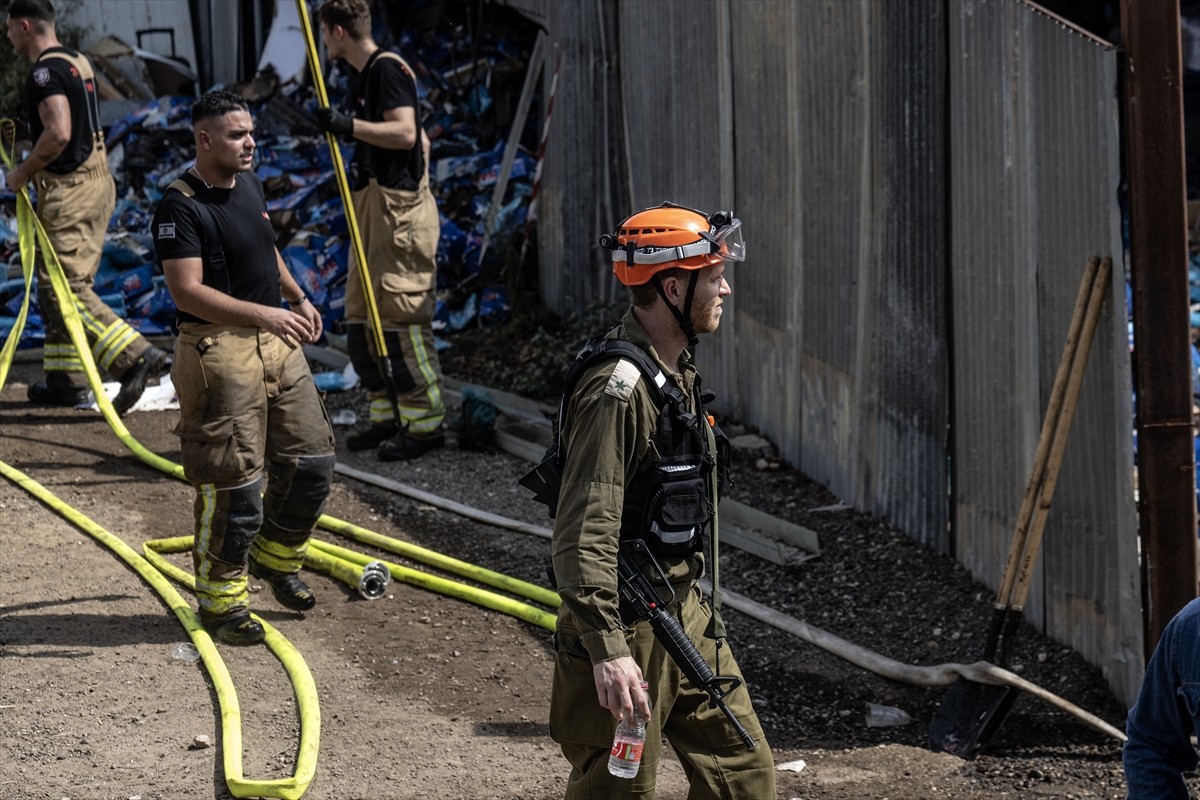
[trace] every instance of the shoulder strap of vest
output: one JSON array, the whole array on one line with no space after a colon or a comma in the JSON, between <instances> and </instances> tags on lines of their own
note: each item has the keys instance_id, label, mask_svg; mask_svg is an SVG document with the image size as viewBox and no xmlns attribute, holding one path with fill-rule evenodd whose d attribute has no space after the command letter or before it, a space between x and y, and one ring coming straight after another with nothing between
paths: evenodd
<instances>
[{"instance_id":1,"label":"shoulder strap of vest","mask_svg":"<svg viewBox=\"0 0 1200 800\"><path fill-rule=\"evenodd\" d=\"M534 492L534 499L547 505L551 518L555 516L561 483L561 477L565 454L562 444L561 429L571 397L580 378L588 368L606 359L623 358L633 363L646 378L654 403L661 410L669 400L682 413L686 413L686 398L683 392L663 374L657 363L641 348L627 341L598 336L588 340L578 353L567 373L554 426L553 438L541 463L521 478L519 484Z\"/></svg>"},{"instance_id":2,"label":"shoulder strap of vest","mask_svg":"<svg viewBox=\"0 0 1200 800\"><path fill-rule=\"evenodd\" d=\"M681 408L686 408L686 398L676 384L668 379L657 364L644 349L624 339L601 338L590 340L577 357L577 363L580 367L579 374L599 361L615 357L627 360L634 364L648 381L647 385L657 406L661 407L667 400L673 401Z\"/></svg>"},{"instance_id":3,"label":"shoulder strap of vest","mask_svg":"<svg viewBox=\"0 0 1200 800\"><path fill-rule=\"evenodd\" d=\"M174 190L189 198L194 197L194 188L181 177L175 179L167 188L170 190Z\"/></svg>"},{"instance_id":4,"label":"shoulder strap of vest","mask_svg":"<svg viewBox=\"0 0 1200 800\"><path fill-rule=\"evenodd\" d=\"M98 103L98 94L93 67L89 59L81 53L48 52L43 54L37 59L40 61L53 58L62 60L67 62L75 68L84 84L87 117L92 137L102 144L103 140L103 129L100 118Z\"/></svg>"},{"instance_id":5,"label":"shoulder strap of vest","mask_svg":"<svg viewBox=\"0 0 1200 800\"><path fill-rule=\"evenodd\" d=\"M560 400L554 445L557 457L563 457L561 442L561 425L577 382L589 368L602 361L617 358L626 359L635 365L646 379L655 405L661 409L666 402L670 401L680 410L687 409L686 397L676 384L667 378L658 365L645 350L625 340L597 336L588 340L578 353L564 380L564 388Z\"/></svg>"},{"instance_id":6,"label":"shoulder strap of vest","mask_svg":"<svg viewBox=\"0 0 1200 800\"><path fill-rule=\"evenodd\" d=\"M219 229L213 216L205 204L198 202L195 198L195 190L184 178L178 177L167 187L168 191L175 190L189 200L191 206L196 212L200 218L203 232L204 245L208 255L208 262L210 267L215 270L223 270L226 265L222 242Z\"/></svg>"}]
</instances>

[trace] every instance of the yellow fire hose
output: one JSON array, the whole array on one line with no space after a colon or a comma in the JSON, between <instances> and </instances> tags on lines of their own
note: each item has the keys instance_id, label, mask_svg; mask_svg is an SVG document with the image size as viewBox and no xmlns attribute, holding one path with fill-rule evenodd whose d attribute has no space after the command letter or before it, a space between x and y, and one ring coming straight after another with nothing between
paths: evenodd
<instances>
[{"instance_id":1,"label":"yellow fire hose","mask_svg":"<svg viewBox=\"0 0 1200 800\"><path fill-rule=\"evenodd\" d=\"M290 779L264 781L246 780L242 773L240 709L229 673L214 644L187 603L154 569L160 569L194 590L194 579L149 548L145 558L19 471L0 460L0 473L108 546L135 569L164 598L194 642L213 681L221 708L224 770L229 791L236 797L274 797L290 800L302 797L313 777L319 744L320 717L315 685L300 653L275 629L257 616L267 633L266 642L285 667L293 683L300 717L301 737L295 773ZM74 297L55 252L24 187L17 193L18 234L25 291L17 322L0 352L0 388L5 384L12 359L26 322L35 261L34 244L40 245L55 296L59 304L68 336L80 355L83 368L102 415L120 441L144 463L183 481L183 467L148 450L130 434L108 399L88 345ZM554 617L527 604L398 565L387 564L387 572L414 585L490 607L553 631ZM369 573L359 553L353 562L317 549L307 564L363 590L382 593L380 573ZM506 580L520 593L523 582L449 558L446 563L503 586ZM323 526L351 530L387 542L389 538L323 515ZM0 135L0 158L10 170L13 166L12 153ZM367 284L368 306L374 311L374 302ZM11 125L11 120L0 120L0 131ZM352 219L353 205L346 200L347 215ZM344 171L338 173L344 185ZM543 594L541 603L551 599ZM191 537L183 537L191 547Z\"/></svg>"},{"instance_id":2,"label":"yellow fire hose","mask_svg":"<svg viewBox=\"0 0 1200 800\"><path fill-rule=\"evenodd\" d=\"M390 583L391 575L384 562L366 557L361 564L343 559L314 548L310 545L305 554L305 565L341 581L358 590L361 597L370 601L383 597Z\"/></svg>"},{"instance_id":3,"label":"yellow fire hose","mask_svg":"<svg viewBox=\"0 0 1200 800\"><path fill-rule=\"evenodd\" d=\"M294 800L303 796L314 775L319 742L320 719L315 684L301 655L279 632L260 619L267 633L266 642L280 660L292 681L300 717L301 737L295 772L291 778L265 781L247 780L243 776L240 708L230 675L214 644L189 606L165 579L120 539L56 497L37 482L1 461L0 474L35 496L113 551L150 583L176 615L197 648L215 687L221 710L224 772L228 788L235 797L271 797ZM80 354L83 367L102 414L120 440L145 463L182 479L182 467L149 451L133 438L106 396L88 346L71 291L54 250L29 200L27 188L23 187L17 195L19 243L26 291L17 322L0 354L3 359L0 376L5 378L26 318L34 264L34 240L39 243L70 339ZM0 137L0 157L11 170L13 158Z\"/></svg>"},{"instance_id":4,"label":"yellow fire hose","mask_svg":"<svg viewBox=\"0 0 1200 800\"><path fill-rule=\"evenodd\" d=\"M364 599L374 600L383 596L392 577L382 562L365 557L360 561L350 561L331 554L316 552L310 547L305 556L305 565L331 576L357 590ZM149 540L143 543L143 550L147 559L182 582L194 584L194 579L181 580L178 576L185 574L169 562L161 558L162 554L191 552L195 538L191 535Z\"/></svg>"},{"instance_id":5,"label":"yellow fire hose","mask_svg":"<svg viewBox=\"0 0 1200 800\"><path fill-rule=\"evenodd\" d=\"M556 616L531 605L499 594L428 574L408 567L385 561L384 565L395 579L416 586L429 589L513 616L553 632L556 627ZM311 540L310 547L352 562L361 563L369 557L351 550L317 540Z\"/></svg>"},{"instance_id":6,"label":"yellow fire hose","mask_svg":"<svg viewBox=\"0 0 1200 800\"><path fill-rule=\"evenodd\" d=\"M212 640L189 605L163 575L167 575L194 589L194 580L191 574L175 567L152 551L144 558L123 541L66 503L28 476L0 461L0 474L40 500L112 551L153 588L174 613L196 647L213 682L221 710L224 774L229 791L237 798L266 797L296 800L302 797L314 777L320 736L320 719L316 688L310 672L301 655L286 638L264 620L255 616L266 632L266 643L283 665L293 684L300 721L300 740L294 775L288 779L265 780L246 779L243 774L240 708L230 675Z\"/></svg>"},{"instance_id":7,"label":"yellow fire hose","mask_svg":"<svg viewBox=\"0 0 1200 800\"><path fill-rule=\"evenodd\" d=\"M224 772L227 786L235 798L266 797L296 800L304 795L314 775L319 744L320 717L315 684L302 657L285 637L263 620L259 619L266 632L266 643L282 663L293 684L300 721L300 743L293 777L273 780L246 780L243 773L240 705L225 663L193 611L171 585L128 545L68 505L26 475L0 461L0 473L101 542L135 569L165 600L196 645L216 690L221 711ZM182 467L148 450L133 438L106 396L88 346L73 295L51 243L33 209L25 186L17 194L18 232L26 290L18 320L2 352L3 362L0 374L5 380L14 349L22 334L34 266L34 238L39 244L69 336L80 355L83 367L102 414L119 439L145 463L183 480ZM11 153L0 135L0 156L9 170L13 166ZM11 121L0 122L1 131Z\"/></svg>"},{"instance_id":8,"label":"yellow fire hose","mask_svg":"<svg viewBox=\"0 0 1200 800\"><path fill-rule=\"evenodd\" d=\"M181 466L145 448L129 432L107 399L90 353L77 309L69 300L73 295L51 244L29 200L27 191L24 187L18 195L19 236L26 287L30 285L34 267L33 242L35 237L41 245L46 263L72 342L80 354L84 368L103 415L122 443L145 463L181 480L186 480ZM451 570L478 579L486 578L485 582L551 606L558 606L558 595L545 589L446 557L445 564L454 566ZM319 523L321 527L355 536L377 537L377 544L383 549L416 557L417 549L406 553L395 548L401 546L398 541L322 514ZM0 366L0 377L6 377L12 351L20 338L23 327L19 325L12 330L2 353L6 357ZM0 136L0 157L8 167L12 167L12 155ZM30 295L26 292L18 322L24 319ZM438 554L423 550L423 558L432 559ZM12 122L0 120L0 129ZM347 208L348 213L353 213L351 203Z\"/></svg>"},{"instance_id":9,"label":"yellow fire hose","mask_svg":"<svg viewBox=\"0 0 1200 800\"><path fill-rule=\"evenodd\" d=\"M53 247L29 199L27 187L22 187L17 194L18 229L22 267L26 289L17 324L11 331L3 352L5 357L0 372L0 386L4 385L12 353L21 336L29 302L29 290L34 269L34 240L40 245L47 271L70 338L80 355L80 359L99 408L111 428L123 444L148 465L181 479L183 475L182 467L146 449L130 433L108 399L91 355L74 297ZM8 170L13 168L12 154L5 143L5 137L0 134L0 157ZM14 123L9 119L0 120L0 131L11 130Z\"/></svg>"},{"instance_id":10,"label":"yellow fire hose","mask_svg":"<svg viewBox=\"0 0 1200 800\"><path fill-rule=\"evenodd\" d=\"M561 601L556 592L516 578L465 562L425 548L371 531L348 522L322 515L318 520L318 525L327 530L341 534L360 543L374 546L380 549L410 558L448 572L472 579L481 583L495 587L556 609Z\"/></svg>"}]
</instances>

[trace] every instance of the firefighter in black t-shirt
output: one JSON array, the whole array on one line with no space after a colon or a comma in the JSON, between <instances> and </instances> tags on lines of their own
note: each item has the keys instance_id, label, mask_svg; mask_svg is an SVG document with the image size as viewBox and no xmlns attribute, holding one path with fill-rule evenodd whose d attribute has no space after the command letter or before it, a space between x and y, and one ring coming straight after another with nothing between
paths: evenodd
<instances>
[{"instance_id":1,"label":"firefighter in black t-shirt","mask_svg":"<svg viewBox=\"0 0 1200 800\"><path fill-rule=\"evenodd\" d=\"M345 60L353 69L351 92L353 117L330 108L320 108L316 119L324 130L356 140L352 180L354 208L397 394L398 419L367 327L368 313L357 262L352 258L346 292L347 345L353 364L370 396L370 426L348 437L347 445L352 451L376 447L381 461L410 460L444 443L443 382L431 328L435 305L436 255L440 231L437 207L429 185L428 164L430 145L419 119L416 81L409 65L397 54L384 50L371 38L371 15L366 0L330 0L317 9L324 44L332 58Z\"/></svg>"},{"instance_id":2,"label":"firefighter in black t-shirt","mask_svg":"<svg viewBox=\"0 0 1200 800\"><path fill-rule=\"evenodd\" d=\"M317 601L299 575L310 536L330 487L335 462L333 432L300 345L318 340L322 331L322 318L289 272L276 248L260 179L251 171L255 146L251 116L244 99L226 90L203 95L191 109L197 152L195 164L168 187L153 219L154 246L178 312L179 331L171 374L181 406L178 427L185 476L196 489L193 559L200 619L213 636L232 645L252 644L264 640L264 628L250 616L246 571L268 583L279 603L298 612L312 608Z\"/></svg>"},{"instance_id":3,"label":"firefighter in black t-shirt","mask_svg":"<svg viewBox=\"0 0 1200 800\"><path fill-rule=\"evenodd\" d=\"M49 0L14 0L8 5L7 35L17 52L34 62L27 84L33 145L29 157L5 176L8 187L15 192L30 181L37 191L37 212L69 283L95 362L122 383L112 405L122 415L142 396L148 380L165 369L168 355L153 346L106 305L93 290L109 220L115 207L115 185L109 171L99 114L93 67L86 56L63 46L56 37L54 8ZM45 324L44 367L47 378L28 387L29 401L43 405L76 405L86 400L88 387L81 357L67 333L44 260L39 257L37 270L39 305Z\"/></svg>"}]
</instances>

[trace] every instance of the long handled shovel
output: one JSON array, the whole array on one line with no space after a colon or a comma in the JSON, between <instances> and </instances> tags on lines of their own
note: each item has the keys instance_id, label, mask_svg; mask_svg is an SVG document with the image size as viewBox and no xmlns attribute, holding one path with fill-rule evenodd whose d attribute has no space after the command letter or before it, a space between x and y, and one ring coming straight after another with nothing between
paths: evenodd
<instances>
[{"instance_id":1,"label":"long handled shovel","mask_svg":"<svg viewBox=\"0 0 1200 800\"><path fill-rule=\"evenodd\" d=\"M1094 333L1103 304L1111 269L1111 259L1088 261L1038 441L1033 469L1023 499L1003 576L995 601L982 659L992 662L999 651L998 663L1006 666L1023 612L1078 397ZM1011 710L1019 691L1013 686L982 684L960 676L949 690L930 725L930 749L972 758L991 740Z\"/></svg>"}]
</instances>

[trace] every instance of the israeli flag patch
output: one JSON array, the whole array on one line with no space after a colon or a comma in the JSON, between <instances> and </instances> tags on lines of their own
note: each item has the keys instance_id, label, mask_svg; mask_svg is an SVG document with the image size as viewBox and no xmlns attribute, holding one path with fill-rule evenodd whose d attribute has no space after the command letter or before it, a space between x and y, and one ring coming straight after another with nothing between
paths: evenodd
<instances>
[{"instance_id":1,"label":"israeli flag patch","mask_svg":"<svg viewBox=\"0 0 1200 800\"><path fill-rule=\"evenodd\" d=\"M174 239L176 235L174 222L163 223L158 226L157 239Z\"/></svg>"},{"instance_id":2,"label":"israeli flag patch","mask_svg":"<svg viewBox=\"0 0 1200 800\"><path fill-rule=\"evenodd\" d=\"M625 359L620 359L613 370L605 388L605 393L623 400L628 401L634 389L641 378L641 372L635 364Z\"/></svg>"}]
</instances>

